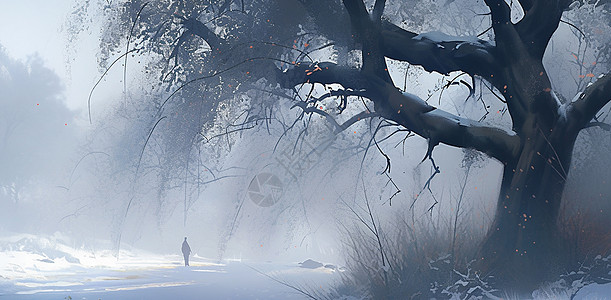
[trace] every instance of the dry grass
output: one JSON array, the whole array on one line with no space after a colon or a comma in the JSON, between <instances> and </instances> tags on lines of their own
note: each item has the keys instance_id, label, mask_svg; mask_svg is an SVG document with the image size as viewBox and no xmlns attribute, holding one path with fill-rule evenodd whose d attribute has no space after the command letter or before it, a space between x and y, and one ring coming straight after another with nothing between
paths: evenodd
<instances>
[{"instance_id":1,"label":"dry grass","mask_svg":"<svg viewBox=\"0 0 611 300\"><path fill-rule=\"evenodd\" d=\"M482 277L471 269L469 263L474 257L485 232L480 229L472 231L463 219L454 231L454 216L435 220L428 216L419 218L399 213L394 221L384 228L377 227L379 239L359 221L349 226L342 226L347 272L333 294L353 296L360 299L412 299L449 298L458 294L460 299L467 299L469 293L487 298L512 299L512 295L502 291L495 291L491 278ZM596 282L587 278L602 278L598 273L608 276L609 272L599 262L611 254L611 230L584 213L577 212L572 214L563 213L559 221L560 242L558 269L553 271L559 275L549 283L545 283L533 295L535 299L548 299L567 298L578 290L574 288L573 281L583 285ZM453 242L455 231L457 237Z\"/></svg>"},{"instance_id":2,"label":"dry grass","mask_svg":"<svg viewBox=\"0 0 611 300\"><path fill-rule=\"evenodd\" d=\"M344 244L347 272L336 292L340 294L376 299L427 299L444 295L448 296L462 288L454 286L457 281L463 280L466 285L461 287L467 290L474 285L485 285L484 281L478 282L477 276L469 267L469 263L475 255L480 237L484 234L469 232L463 229L456 232L458 237L453 244L453 220L435 220L435 225L430 217L423 217L419 221L400 213L396 219L395 226L391 228L378 229L382 247L382 251L376 237L357 223L350 227L343 227Z\"/></svg>"},{"instance_id":3,"label":"dry grass","mask_svg":"<svg viewBox=\"0 0 611 300\"><path fill-rule=\"evenodd\" d=\"M559 219L560 243L563 266L566 272L576 270L585 263L591 263L596 256L606 257L611 254L611 229L602 224L589 214L578 210L572 213L568 213L564 208Z\"/></svg>"}]
</instances>

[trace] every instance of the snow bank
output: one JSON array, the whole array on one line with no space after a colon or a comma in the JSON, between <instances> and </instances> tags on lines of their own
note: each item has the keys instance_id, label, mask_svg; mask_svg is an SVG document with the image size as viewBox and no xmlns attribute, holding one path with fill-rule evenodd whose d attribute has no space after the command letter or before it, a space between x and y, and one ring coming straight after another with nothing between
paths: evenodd
<instances>
[{"instance_id":1,"label":"snow bank","mask_svg":"<svg viewBox=\"0 0 611 300\"><path fill-rule=\"evenodd\" d=\"M45 237L29 235L16 235L10 237L0 238L0 298L15 299L186 299L305 299L304 295L289 287L285 283L321 293L339 278L338 272L328 268L307 269L301 268L297 262L292 263L237 261L228 261L218 262L195 255L191 256L190 267L184 267L181 255L160 255L136 249L122 250L118 259L111 250L94 250L83 247L69 247L70 240L60 235Z\"/></svg>"}]
</instances>

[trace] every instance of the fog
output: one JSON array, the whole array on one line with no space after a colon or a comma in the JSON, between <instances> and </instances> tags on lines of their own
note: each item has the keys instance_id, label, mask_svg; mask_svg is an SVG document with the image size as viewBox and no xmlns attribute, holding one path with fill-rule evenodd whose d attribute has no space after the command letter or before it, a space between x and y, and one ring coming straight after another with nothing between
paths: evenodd
<instances>
[{"instance_id":1,"label":"fog","mask_svg":"<svg viewBox=\"0 0 611 300\"><path fill-rule=\"evenodd\" d=\"M481 154L444 145L435 148L433 157L441 172L435 175L431 161L424 160L428 141L416 136L407 138L402 132L380 142L380 137L394 132L388 128L378 135L379 149L375 146L368 147L375 127L362 121L335 136L323 117L312 118L305 135L299 127L287 133L283 124L261 122L251 129L215 138L216 127L209 128L211 142L203 143L186 154L168 146L159 132L170 132L183 115L152 122L151 117L172 89L154 82L154 75L146 75L146 62L156 58L145 54L132 55L125 70L122 61L106 71L100 51L100 41L106 38L101 20L108 16L94 10L104 3L90 6L85 19L79 19L80 1L3 1L0 13L0 237L26 234L43 237L62 236L75 249L110 250L120 260L120 249L140 249L159 254L180 254L180 244L186 235L194 253L209 259L249 259L257 261L302 261L309 258L342 264L347 258L343 255L342 228L360 225L356 213L366 216L365 199L372 203L373 215L381 227L392 228L398 215L405 214L433 225L452 221L460 192L464 194L463 213L459 214L462 226L483 235L493 218L502 176L502 164ZM602 226L610 226L611 201L610 134L598 128L590 128L580 133L565 193L567 213L587 213ZM394 82L411 82L409 92L425 98L440 98L439 87L445 77L389 60ZM556 33L553 50L548 50L546 61L559 84L554 88L567 98L579 89L561 77L576 71L563 64L554 64L556 57L569 56L576 40L567 28ZM470 91L461 85L445 91L444 101L431 100L437 106L456 114L480 117L486 114L480 102L464 102ZM511 129L509 115L502 113L503 102L490 103L485 123ZM229 101L215 124L230 120L241 104L261 95L246 94ZM277 115L290 124L300 113L288 101L279 104ZM176 135L176 149L191 143ZM315 58L323 60L331 53L322 51ZM275 188L262 191L264 181ZM390 173L384 172L388 165L386 157L390 157ZM175 102L189 103L188 97ZM315 90L314 95L321 95L324 90ZM164 160L165 154L176 161ZM304 97L310 91L299 91Z\"/></svg>"},{"instance_id":2,"label":"fog","mask_svg":"<svg viewBox=\"0 0 611 300\"><path fill-rule=\"evenodd\" d=\"M380 194L387 198L396 192L385 184L387 179L379 173L385 168L385 158L376 151L370 151L366 158L367 169L358 177L363 153L353 153L339 164L336 159L343 151L340 145L355 142L348 134L334 138L336 143L332 149L316 155L306 166L282 165L300 163L293 152L294 140L285 136L275 149L271 147L280 139L281 128L271 128L276 132L269 133L261 128L242 133L221 163L216 166L228 178L207 184L185 200L185 188L176 188L160 198L144 177L133 184L126 182L134 179L103 166L123 163L111 162L119 142L139 148L148 131L147 124L135 130L114 112L124 99L121 67L112 68L93 94L91 108L94 124L88 124L88 94L102 74L97 64L99 32L94 12L86 28L76 35L70 32L76 5L65 2L61 5L36 0L31 10L26 3L3 4L0 35L2 72L2 139L3 229L7 231L49 234L59 231L72 235L84 243L97 239L117 239L119 233L123 242L152 250L172 252L183 235L191 236L200 253L208 256L241 255L303 256L307 253L333 255L339 246L333 237L343 204L329 199L352 201L363 197L363 183L372 195ZM393 179L401 191L394 200L396 207L380 205L381 213L387 214L400 209L402 203L410 203L413 195L418 193L431 172L430 163L420 162L426 150L425 141L414 136L401 147L385 147L392 160ZM606 201L598 202L596 195L608 195L608 185L601 181L586 178L608 178L608 168L603 167L609 159L603 149L610 144L606 135L599 146L577 146L577 152L589 152L577 156L573 172L581 176L570 181L586 194L595 212L609 207ZM490 215L500 180L500 165L486 158L469 176L469 197L475 205L483 204ZM434 180L434 189L442 201L450 202L448 195L459 187L455 179L464 175L461 150L440 145L434 154L442 171ZM257 207L244 192L255 175L265 171L278 174L286 185L279 208ZM440 76L417 71L410 76L417 82L411 92L424 95L433 88ZM128 87L139 90L141 66L133 63L127 67ZM122 129L133 131L133 141L115 141ZM19 15L11 12L27 10L32 16L25 25L13 26L22 23ZM487 121L496 124L508 123L508 119L492 115ZM430 194L417 201L425 208L433 204ZM365 136L368 129L362 124L357 124L354 129ZM306 140L308 147L320 147L320 140ZM135 210L124 214L131 197ZM445 214L442 203L432 212ZM568 49L572 40L562 44L560 37L556 42ZM394 76L403 77L400 63ZM477 111L477 103L462 109ZM395 145L398 139L387 141L386 146ZM457 89L457 97L469 91ZM144 97L136 91L129 97ZM324 121L316 125L324 132ZM269 249L261 249L260 244L269 244ZM601 135L600 130L592 129L594 135ZM294 111L285 112L288 119ZM188 206L185 223L185 201Z\"/></svg>"},{"instance_id":3,"label":"fog","mask_svg":"<svg viewBox=\"0 0 611 300\"><path fill-rule=\"evenodd\" d=\"M137 181L116 167L124 162L108 161L116 158L117 144L139 150L149 130L146 123L136 130L114 111L126 99L122 95L122 67L113 68L96 89L91 100L93 124L88 123L87 96L101 75L97 64L97 28L93 25L71 40L68 32L70 5L56 6L42 1L32 11L36 23L14 30L8 30L17 20L9 11L27 9L18 4L12 9L3 10L1 42L3 46L2 58L3 142L3 230L47 235L59 232L72 236L81 244L95 243L97 239L112 241L119 248L119 234L122 243L155 251L174 252L184 235L189 236L197 252L207 257L239 256L243 257L300 259L306 256L328 256L338 260L337 223L351 215L341 201L351 204L363 198L363 183L370 194L388 197L397 191L386 185L387 178L379 173L385 168L385 159L376 151L368 152L365 163L370 166L358 177L363 153L350 152L350 156L336 160L354 140L350 135L325 138L337 140L330 150L315 153L305 166L294 152L295 136L283 137L275 152L273 147L283 133L277 125L270 134L261 127L244 132L219 165L219 175L227 178L204 185L195 195L189 194L185 221L185 188L176 188L160 198L154 188L155 181L147 182L144 173ZM393 159L392 167L398 176L394 179L401 191L394 200L395 206L382 205L380 213L388 215L410 201L430 175L430 164L420 162L426 151L426 141L413 137L402 147L387 150ZM254 176L265 171L280 176L284 189L282 199L273 207L258 207L245 193ZM444 171L434 179L437 193L449 193L459 186L451 179L465 175L460 166L462 150L440 147L436 152L437 162ZM474 198L492 205L500 176L499 167L489 161L479 172L497 174L490 176L471 176ZM128 70L130 87L138 91L140 68L132 65ZM352 131L364 139L369 135L366 124L357 124ZM436 78L432 77L413 92L425 93ZM116 141L121 137L121 130L133 130L133 140ZM417 201L424 208L435 203L426 195ZM320 147L321 141L306 139L306 147ZM324 136L325 124L319 121L317 125ZM296 113L287 109L284 113L289 118ZM444 213L440 204L433 212ZM398 140L391 140L384 145L394 145ZM126 214L129 201L134 207ZM131 97L140 97L136 91Z\"/></svg>"}]
</instances>

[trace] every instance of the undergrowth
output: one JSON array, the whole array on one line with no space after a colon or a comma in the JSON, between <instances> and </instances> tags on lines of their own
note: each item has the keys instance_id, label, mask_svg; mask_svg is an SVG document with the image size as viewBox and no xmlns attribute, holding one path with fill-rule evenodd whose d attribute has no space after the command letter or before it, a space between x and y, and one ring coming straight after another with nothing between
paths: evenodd
<instances>
[{"instance_id":1,"label":"undergrowth","mask_svg":"<svg viewBox=\"0 0 611 300\"><path fill-rule=\"evenodd\" d=\"M472 267L480 243L484 236L483 226L475 231L455 216L443 219L434 220L429 214L417 219L412 213L398 213L395 221L386 223L393 225L380 226L367 202L363 215L356 218L355 222L349 226L341 225L346 268L341 281L330 294L343 295L344 299L523 299L524 295L520 296L495 288L495 278L489 274L481 274ZM569 299L585 286L594 283L611 283L611 230L600 226L585 214L579 213L563 214L559 220L559 260L554 275L529 297L536 299Z\"/></svg>"}]
</instances>

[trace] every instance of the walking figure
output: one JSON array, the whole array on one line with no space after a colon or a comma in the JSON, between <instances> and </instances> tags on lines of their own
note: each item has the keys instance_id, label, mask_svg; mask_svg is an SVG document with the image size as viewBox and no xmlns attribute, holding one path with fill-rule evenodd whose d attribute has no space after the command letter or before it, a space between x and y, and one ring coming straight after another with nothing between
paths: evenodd
<instances>
[{"instance_id":1,"label":"walking figure","mask_svg":"<svg viewBox=\"0 0 611 300\"><path fill-rule=\"evenodd\" d=\"M188 243L187 242L187 237L185 237L183 242L182 245L182 252L184 257L185 265L185 266L189 266L189 256L191 252L191 249Z\"/></svg>"}]
</instances>

